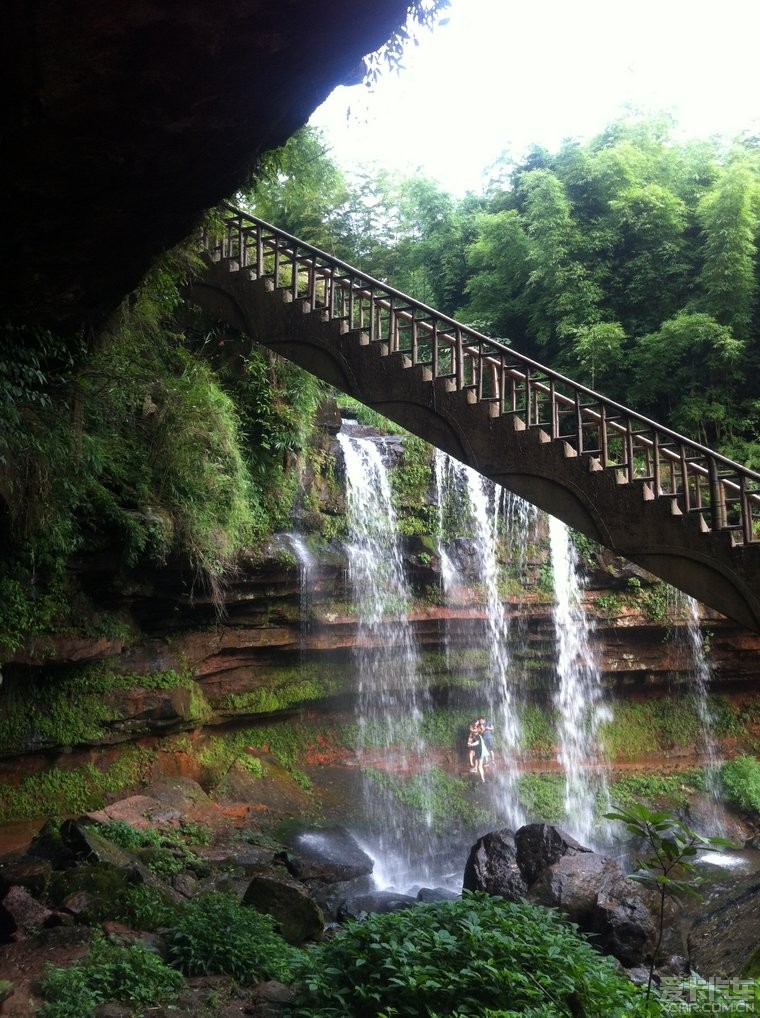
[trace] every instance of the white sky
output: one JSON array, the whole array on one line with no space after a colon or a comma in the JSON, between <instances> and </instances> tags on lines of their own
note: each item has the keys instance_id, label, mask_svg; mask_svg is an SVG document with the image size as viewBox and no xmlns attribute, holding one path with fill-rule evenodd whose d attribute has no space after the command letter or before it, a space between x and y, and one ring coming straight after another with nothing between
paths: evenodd
<instances>
[{"instance_id":1,"label":"white sky","mask_svg":"<svg viewBox=\"0 0 760 1018\"><path fill-rule=\"evenodd\" d=\"M589 138L617 116L626 102L645 109L666 109L674 113L683 134L693 137L733 136L760 123L760 0L496 0L452 0L447 25L421 35L419 47L410 47L401 74L386 73L372 94L363 86L339 87L310 120L325 131L335 160L347 170L359 163L430 175L454 194L480 190L485 169L506 149L518 156L533 142L554 150L565 137Z\"/></svg>"}]
</instances>

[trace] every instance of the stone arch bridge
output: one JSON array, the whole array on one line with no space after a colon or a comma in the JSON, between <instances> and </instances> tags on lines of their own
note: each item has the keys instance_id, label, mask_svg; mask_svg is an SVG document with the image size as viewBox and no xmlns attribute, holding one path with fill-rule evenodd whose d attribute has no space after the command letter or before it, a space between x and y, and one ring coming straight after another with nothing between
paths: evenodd
<instances>
[{"instance_id":1,"label":"stone arch bridge","mask_svg":"<svg viewBox=\"0 0 760 1018\"><path fill-rule=\"evenodd\" d=\"M207 268L192 285L192 298L206 310L566 523L750 629L760 632L760 475L632 411L420 303L344 263L231 206L226 206L223 225L202 237Z\"/></svg>"}]
</instances>

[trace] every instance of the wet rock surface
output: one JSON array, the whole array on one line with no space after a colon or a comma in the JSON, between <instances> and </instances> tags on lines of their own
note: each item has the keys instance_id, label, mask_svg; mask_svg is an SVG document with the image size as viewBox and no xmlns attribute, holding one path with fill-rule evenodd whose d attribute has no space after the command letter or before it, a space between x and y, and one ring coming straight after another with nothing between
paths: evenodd
<instances>
[{"instance_id":1,"label":"wet rock surface","mask_svg":"<svg viewBox=\"0 0 760 1018\"><path fill-rule=\"evenodd\" d=\"M374 891L347 899L338 910L338 920L343 922L349 919L360 919L371 914L383 914L413 907L419 903L415 897L390 891Z\"/></svg>"},{"instance_id":2,"label":"wet rock surface","mask_svg":"<svg viewBox=\"0 0 760 1018\"><path fill-rule=\"evenodd\" d=\"M648 893L628 879L616 861L588 849L562 830L550 824L528 824L512 834L507 830L493 832L481 839L471 850L465 870L464 889L483 891L514 901L524 897L532 903L561 911L584 932L592 934L599 949L614 956L626 967L638 966L650 957L655 941L655 923ZM677 947L681 943L678 934L672 934Z\"/></svg>"},{"instance_id":3,"label":"wet rock surface","mask_svg":"<svg viewBox=\"0 0 760 1018\"><path fill-rule=\"evenodd\" d=\"M306 942L319 939L324 929L324 917L319 907L304 885L285 876L259 875L252 878L243 896L243 903L271 916L275 921L282 937L289 943L297 946Z\"/></svg>"},{"instance_id":4,"label":"wet rock surface","mask_svg":"<svg viewBox=\"0 0 760 1018\"><path fill-rule=\"evenodd\" d=\"M760 874L724 876L701 909L702 914L696 919L688 934L689 955L693 966L702 976L739 976L757 978L760 974Z\"/></svg>"},{"instance_id":5,"label":"wet rock surface","mask_svg":"<svg viewBox=\"0 0 760 1018\"><path fill-rule=\"evenodd\" d=\"M354 837L343 827L298 831L290 840L292 845L282 856L282 860L290 873L299 880L331 883L349 881L372 873L374 862L359 845Z\"/></svg>"},{"instance_id":6,"label":"wet rock surface","mask_svg":"<svg viewBox=\"0 0 760 1018\"><path fill-rule=\"evenodd\" d=\"M463 889L473 891L481 890L490 894L499 896L511 901L518 901L527 894L528 885L517 863L517 852L514 833L506 829L487 834L478 841L470 851L465 868L463 880Z\"/></svg>"},{"instance_id":7,"label":"wet rock surface","mask_svg":"<svg viewBox=\"0 0 760 1018\"><path fill-rule=\"evenodd\" d=\"M517 866L529 887L544 870L564 856L591 852L568 834L556 826L543 823L534 823L522 826L514 835Z\"/></svg>"}]
</instances>

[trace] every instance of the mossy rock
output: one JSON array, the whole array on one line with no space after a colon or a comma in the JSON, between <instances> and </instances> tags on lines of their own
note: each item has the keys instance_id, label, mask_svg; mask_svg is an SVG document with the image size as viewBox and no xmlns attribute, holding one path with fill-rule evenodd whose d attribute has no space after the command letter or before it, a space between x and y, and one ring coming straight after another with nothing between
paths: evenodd
<instances>
[{"instance_id":1,"label":"mossy rock","mask_svg":"<svg viewBox=\"0 0 760 1018\"><path fill-rule=\"evenodd\" d=\"M95 862L83 864L72 869L61 870L54 873L51 880L48 895L48 902L51 906L62 907L72 896L83 892L89 896L92 903L85 912L84 917L93 920L104 918L109 914L114 902L123 898L128 889L141 882L137 874L107 863Z\"/></svg>"}]
</instances>

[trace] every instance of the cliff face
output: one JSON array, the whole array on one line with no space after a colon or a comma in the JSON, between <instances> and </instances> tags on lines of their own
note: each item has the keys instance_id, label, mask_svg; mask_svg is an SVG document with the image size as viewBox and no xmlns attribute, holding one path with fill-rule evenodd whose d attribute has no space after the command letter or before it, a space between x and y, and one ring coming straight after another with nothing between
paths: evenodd
<instances>
[{"instance_id":1,"label":"cliff face","mask_svg":"<svg viewBox=\"0 0 760 1018\"><path fill-rule=\"evenodd\" d=\"M357 652L369 644L392 647L391 630L400 624L396 614L370 633L361 623L349 590L346 544L318 532L342 530L345 510L337 446L324 435L320 474L305 470L300 526L312 535L280 535L244 562L227 585L223 619L180 568L105 581L108 572L102 560L79 563L81 586L108 616L96 615L65 632L36 637L4 664L0 806L6 817L34 816L44 795L74 811L161 774L187 773L210 784L246 749L276 745L289 761L312 765L355 762L351 733L362 675ZM592 623L591 646L613 714L606 737L611 755L622 769L678 771L698 764L700 734L690 696L696 666L688 613L670 601L664 587L631 566L587 548L588 574L583 603ZM419 676L429 692L429 711L441 711L448 734L433 750L443 767L457 767L454 732L489 680L487 609L476 583L448 602L441 597L441 561L434 538L416 533L402 540L405 568L414 594L406 616L419 657ZM520 578L508 581L502 601L510 623L510 658L525 717L524 767L551 772L557 768L552 717L556 680L557 642L545 536L540 525L521 565ZM719 741L728 755L752 749L757 738L760 637L712 615L701 620ZM419 514L431 496L430 475L420 474L416 498L406 486L406 512ZM403 468L404 442L396 437L385 443L390 460ZM298 747L280 745L284 732L291 738L298 723ZM391 688L396 672L390 650L386 680ZM461 539L460 554L467 556L467 539Z\"/></svg>"},{"instance_id":2,"label":"cliff face","mask_svg":"<svg viewBox=\"0 0 760 1018\"><path fill-rule=\"evenodd\" d=\"M361 78L361 57L379 48L406 18L407 0L376 0L358 5L350 0L248 0L222 5L204 0L156 0L150 4L104 5L93 0L78 0L65 6L44 0L12 4L3 31L4 110L3 137L4 164L3 217L6 252L3 288L4 313L27 322L42 322L58 331L100 321L136 286L155 256L190 234L199 214L240 188L262 153L284 143L338 83Z\"/></svg>"}]
</instances>

